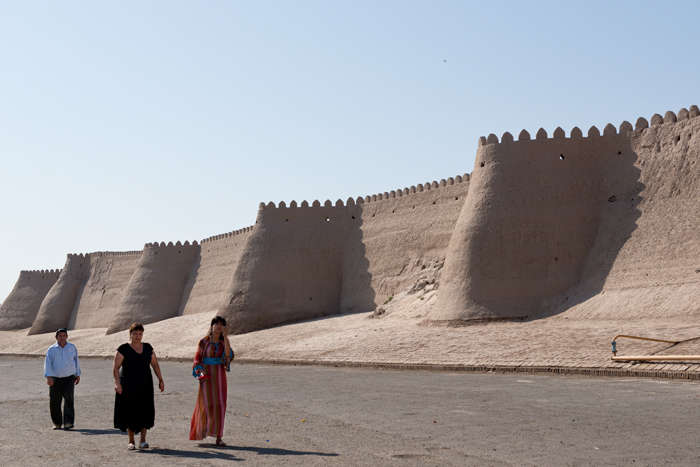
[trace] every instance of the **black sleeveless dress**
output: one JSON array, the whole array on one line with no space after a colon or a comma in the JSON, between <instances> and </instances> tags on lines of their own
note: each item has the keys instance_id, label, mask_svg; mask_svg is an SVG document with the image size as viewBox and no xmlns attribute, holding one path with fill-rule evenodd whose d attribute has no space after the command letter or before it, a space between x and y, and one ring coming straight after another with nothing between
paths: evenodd
<instances>
[{"instance_id":1,"label":"black sleeveless dress","mask_svg":"<svg viewBox=\"0 0 700 467\"><path fill-rule=\"evenodd\" d=\"M153 353L152 345L143 342L143 350L141 354L137 353L129 344L123 344L117 350L124 358L120 371L120 383L122 387L122 394L116 394L114 412L114 427L124 432L128 429L137 433L144 429L153 428L155 415L153 381L150 364Z\"/></svg>"}]
</instances>

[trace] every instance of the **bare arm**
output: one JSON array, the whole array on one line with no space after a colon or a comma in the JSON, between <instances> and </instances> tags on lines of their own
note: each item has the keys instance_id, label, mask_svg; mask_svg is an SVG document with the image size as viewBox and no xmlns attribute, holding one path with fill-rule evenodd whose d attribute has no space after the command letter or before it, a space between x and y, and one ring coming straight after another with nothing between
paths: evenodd
<instances>
[{"instance_id":1,"label":"bare arm","mask_svg":"<svg viewBox=\"0 0 700 467\"><path fill-rule=\"evenodd\" d=\"M203 371L203 344L201 340L199 344L198 344L194 359L193 367L193 371L195 372L198 377L204 377L205 375Z\"/></svg>"},{"instance_id":2,"label":"bare arm","mask_svg":"<svg viewBox=\"0 0 700 467\"><path fill-rule=\"evenodd\" d=\"M164 383L156 356L155 352L153 352L152 356L151 361L150 363L159 381L159 385L158 386L161 392L165 391L164 390Z\"/></svg>"},{"instance_id":3,"label":"bare arm","mask_svg":"<svg viewBox=\"0 0 700 467\"><path fill-rule=\"evenodd\" d=\"M119 374L119 370L123 362L124 358L122 354L117 351L114 358L113 369L114 384L115 390L118 394L122 394L122 388L120 382Z\"/></svg>"},{"instance_id":4,"label":"bare arm","mask_svg":"<svg viewBox=\"0 0 700 467\"><path fill-rule=\"evenodd\" d=\"M227 335L225 333L223 337L224 343L224 353L225 363L227 366L230 362L231 360L231 349L230 342Z\"/></svg>"}]
</instances>

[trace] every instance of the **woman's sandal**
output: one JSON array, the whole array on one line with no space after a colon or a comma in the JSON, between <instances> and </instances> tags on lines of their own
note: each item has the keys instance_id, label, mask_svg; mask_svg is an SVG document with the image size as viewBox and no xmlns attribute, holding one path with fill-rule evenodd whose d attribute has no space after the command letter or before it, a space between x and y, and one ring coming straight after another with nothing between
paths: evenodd
<instances>
[{"instance_id":1,"label":"woman's sandal","mask_svg":"<svg viewBox=\"0 0 700 467\"><path fill-rule=\"evenodd\" d=\"M149 444L148 443L144 441L139 444L139 449L147 449L149 448Z\"/></svg>"},{"instance_id":2,"label":"woman's sandal","mask_svg":"<svg viewBox=\"0 0 700 467\"><path fill-rule=\"evenodd\" d=\"M216 443L217 446L227 446L227 445L221 438L217 438Z\"/></svg>"},{"instance_id":3,"label":"woman's sandal","mask_svg":"<svg viewBox=\"0 0 700 467\"><path fill-rule=\"evenodd\" d=\"M135 444L131 443L130 442L127 446L127 449L130 450L135 450L136 448Z\"/></svg>"}]
</instances>

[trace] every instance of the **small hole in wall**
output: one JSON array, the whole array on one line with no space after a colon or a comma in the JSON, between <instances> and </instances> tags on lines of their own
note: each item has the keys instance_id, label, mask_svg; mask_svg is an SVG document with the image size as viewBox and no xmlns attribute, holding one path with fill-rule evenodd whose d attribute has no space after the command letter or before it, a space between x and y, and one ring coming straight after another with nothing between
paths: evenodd
<instances>
[{"instance_id":1,"label":"small hole in wall","mask_svg":"<svg viewBox=\"0 0 700 467\"><path fill-rule=\"evenodd\" d=\"M619 150L617 154L620 155L623 153L620 151Z\"/></svg>"},{"instance_id":2,"label":"small hole in wall","mask_svg":"<svg viewBox=\"0 0 700 467\"><path fill-rule=\"evenodd\" d=\"M415 209L415 205L411 207L413 208L411 209Z\"/></svg>"},{"instance_id":3,"label":"small hole in wall","mask_svg":"<svg viewBox=\"0 0 700 467\"><path fill-rule=\"evenodd\" d=\"M484 167L485 163L484 165L484 162L481 162L480 165L480 167Z\"/></svg>"},{"instance_id":4,"label":"small hole in wall","mask_svg":"<svg viewBox=\"0 0 700 467\"><path fill-rule=\"evenodd\" d=\"M396 210L392 209L392 213L395 213L395 211Z\"/></svg>"},{"instance_id":5,"label":"small hole in wall","mask_svg":"<svg viewBox=\"0 0 700 467\"><path fill-rule=\"evenodd\" d=\"M458 196L455 196L455 200L458 200L459 199Z\"/></svg>"},{"instance_id":6,"label":"small hole in wall","mask_svg":"<svg viewBox=\"0 0 700 467\"><path fill-rule=\"evenodd\" d=\"M155 254L159 253L157 252L156 250Z\"/></svg>"},{"instance_id":7,"label":"small hole in wall","mask_svg":"<svg viewBox=\"0 0 700 467\"><path fill-rule=\"evenodd\" d=\"M556 261L558 261L558 258L556 257L553 259Z\"/></svg>"},{"instance_id":8,"label":"small hole in wall","mask_svg":"<svg viewBox=\"0 0 700 467\"><path fill-rule=\"evenodd\" d=\"M330 218L328 217L324 220L327 222L331 221L330 220Z\"/></svg>"},{"instance_id":9,"label":"small hole in wall","mask_svg":"<svg viewBox=\"0 0 700 467\"><path fill-rule=\"evenodd\" d=\"M289 222L289 219L286 219L285 222Z\"/></svg>"},{"instance_id":10,"label":"small hole in wall","mask_svg":"<svg viewBox=\"0 0 700 467\"><path fill-rule=\"evenodd\" d=\"M181 253L181 251L178 251L178 253Z\"/></svg>"},{"instance_id":11,"label":"small hole in wall","mask_svg":"<svg viewBox=\"0 0 700 467\"><path fill-rule=\"evenodd\" d=\"M309 300L312 301L313 300L310 296Z\"/></svg>"},{"instance_id":12,"label":"small hole in wall","mask_svg":"<svg viewBox=\"0 0 700 467\"><path fill-rule=\"evenodd\" d=\"M434 202L431 204L435 205L436 203L436 201L432 201Z\"/></svg>"},{"instance_id":13,"label":"small hole in wall","mask_svg":"<svg viewBox=\"0 0 700 467\"><path fill-rule=\"evenodd\" d=\"M375 214L372 214L372 217L375 217Z\"/></svg>"},{"instance_id":14,"label":"small hole in wall","mask_svg":"<svg viewBox=\"0 0 700 467\"><path fill-rule=\"evenodd\" d=\"M560 154L559 158L560 160L564 160L564 158L563 154Z\"/></svg>"},{"instance_id":15,"label":"small hole in wall","mask_svg":"<svg viewBox=\"0 0 700 467\"><path fill-rule=\"evenodd\" d=\"M352 217L351 215L352 219L356 219L355 218L354 214Z\"/></svg>"},{"instance_id":16,"label":"small hole in wall","mask_svg":"<svg viewBox=\"0 0 700 467\"><path fill-rule=\"evenodd\" d=\"M679 134L676 139L677 143L678 142L681 140L681 136Z\"/></svg>"}]
</instances>

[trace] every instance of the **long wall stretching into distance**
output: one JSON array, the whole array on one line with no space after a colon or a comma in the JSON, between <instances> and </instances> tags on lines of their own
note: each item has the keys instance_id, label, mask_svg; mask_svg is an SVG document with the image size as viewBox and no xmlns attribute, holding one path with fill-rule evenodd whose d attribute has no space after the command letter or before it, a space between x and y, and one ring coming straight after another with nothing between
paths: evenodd
<instances>
[{"instance_id":1,"label":"long wall stretching into distance","mask_svg":"<svg viewBox=\"0 0 700 467\"><path fill-rule=\"evenodd\" d=\"M135 321L146 323L194 313L224 314L235 332L247 332L280 324L340 313L370 311L415 283L428 266L440 273L436 304L430 310L428 321L454 323L475 319L536 318L562 313L583 319L677 317L700 314L700 214L696 206L700 203L700 109L695 106L637 121L634 129L629 122L583 132L574 127L568 137L560 127L550 136L541 128L533 140L524 129L516 141L510 133L480 139L473 173L345 201L261 203L254 226L191 243L147 244L142 251L69 255L63 270L23 272L0 310L0 330L31 328L30 333L52 332L58 327L81 328L100 327L116 333Z\"/></svg>"},{"instance_id":2,"label":"long wall stretching into distance","mask_svg":"<svg viewBox=\"0 0 700 467\"><path fill-rule=\"evenodd\" d=\"M23 324L31 327L31 334L49 332L63 326L74 328L107 327L109 333L125 329L134 321L148 323L180 315L199 313L223 314L231 319L235 332L244 332L283 323L343 312L368 311L415 280L415 276L425 265L444 262L446 248L469 186L469 175L460 176L334 203L301 202L261 204L255 226L201 240L201 244L147 244L142 252L101 252L68 256L61 275L43 300L12 311L24 316ZM4 320L5 306L0 311L0 329L17 329L17 320ZM402 256L395 255L396 248L401 248Z\"/></svg>"}]
</instances>

